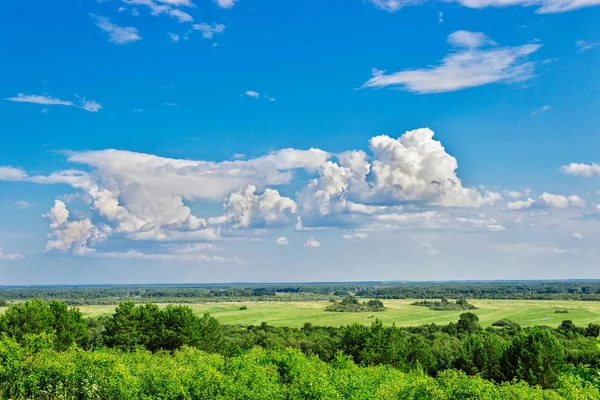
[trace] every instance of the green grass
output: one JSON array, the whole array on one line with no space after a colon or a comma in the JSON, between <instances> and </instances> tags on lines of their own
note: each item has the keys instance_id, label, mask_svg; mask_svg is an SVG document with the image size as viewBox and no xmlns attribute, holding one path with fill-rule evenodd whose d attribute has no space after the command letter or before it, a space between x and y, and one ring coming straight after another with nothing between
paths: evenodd
<instances>
[{"instance_id":1,"label":"green grass","mask_svg":"<svg viewBox=\"0 0 600 400\"><path fill-rule=\"evenodd\" d=\"M410 305L415 300L383 300L387 310L382 312L343 313L325 312L324 308L330 303L326 301L281 302L244 302L188 304L197 314L208 312L215 316L221 323L232 324L257 325L264 321L271 325L300 327L306 322L323 326L338 326L356 322L369 325L376 317L380 319L386 324L394 323L398 326L414 326L431 323L444 324L457 321L459 316L463 311L434 311L427 308ZM479 316L482 326L488 326L498 319L508 319L524 326L540 325L557 326L564 320L572 320L577 326L586 326L591 322L600 324L600 302L582 301L520 300L469 300L479 309L471 311ZM116 306L101 306L85 306L79 307L85 316L110 315ZM555 314L556 309L567 309L569 314ZM246 305L249 310L239 310L241 305Z\"/></svg>"}]
</instances>

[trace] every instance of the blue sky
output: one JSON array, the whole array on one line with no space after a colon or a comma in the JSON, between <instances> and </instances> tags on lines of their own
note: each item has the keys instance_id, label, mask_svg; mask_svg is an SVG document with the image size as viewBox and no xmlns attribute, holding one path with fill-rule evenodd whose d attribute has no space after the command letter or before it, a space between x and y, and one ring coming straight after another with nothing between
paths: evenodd
<instances>
[{"instance_id":1,"label":"blue sky","mask_svg":"<svg viewBox=\"0 0 600 400\"><path fill-rule=\"evenodd\" d=\"M599 126L600 1L574 1L468 0L441 2L370 0L271 2L259 0L84 0L77 2L8 1L0 18L0 138L0 284L276 281L599 278L596 244L600 238Z\"/></svg>"}]
</instances>

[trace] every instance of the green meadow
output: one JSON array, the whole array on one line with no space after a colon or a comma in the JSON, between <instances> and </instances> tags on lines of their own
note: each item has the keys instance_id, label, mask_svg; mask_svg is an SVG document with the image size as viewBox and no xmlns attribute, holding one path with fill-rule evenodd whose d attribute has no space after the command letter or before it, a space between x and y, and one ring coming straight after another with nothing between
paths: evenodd
<instances>
[{"instance_id":1,"label":"green meadow","mask_svg":"<svg viewBox=\"0 0 600 400\"><path fill-rule=\"evenodd\" d=\"M281 302L240 302L188 304L197 314L210 313L222 323L229 324L257 325L263 322L277 326L300 327L306 322L322 326L340 326L355 322L369 325L374 318L379 318L386 324L390 325L394 323L398 326L414 326L431 323L444 324L457 321L459 316L464 311L434 311L427 308L410 305L415 300L383 300L387 310L382 312L340 313L323 311L330 302L324 301ZM591 322L600 324L600 302L586 301L522 300L468 300L479 309L472 311L478 315L483 326L488 326L500 319L508 319L524 326L545 325L556 327L564 320L572 320L577 326L586 326ZM93 316L110 315L116 306L110 305L86 306L79 307L85 316ZM567 314L554 313L558 310L568 310ZM243 305L247 306L248 310L238 310Z\"/></svg>"}]
</instances>

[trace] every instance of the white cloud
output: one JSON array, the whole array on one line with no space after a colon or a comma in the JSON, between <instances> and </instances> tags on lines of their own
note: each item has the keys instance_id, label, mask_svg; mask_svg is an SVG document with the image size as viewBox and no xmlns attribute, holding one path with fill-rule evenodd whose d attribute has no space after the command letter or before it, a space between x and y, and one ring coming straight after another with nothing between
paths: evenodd
<instances>
[{"instance_id":1,"label":"white cloud","mask_svg":"<svg viewBox=\"0 0 600 400\"><path fill-rule=\"evenodd\" d=\"M481 193L478 189L464 187L455 172L458 167L456 159L447 153L440 142L433 140L434 133L430 129L424 128L407 132L396 140L384 135L375 137L370 140L370 147L374 154L374 160L371 164L371 169L373 176L373 187L381 197L389 197L402 201L422 201L447 207L475 207L494 203L500 199L500 194L489 192Z\"/></svg>"},{"instance_id":2,"label":"white cloud","mask_svg":"<svg viewBox=\"0 0 600 400\"><path fill-rule=\"evenodd\" d=\"M226 210L225 214L220 217L210 219L208 223L219 224L231 224L235 228L261 227L279 224L288 221L291 215L296 213L297 205L292 199L286 197L282 197L277 190L270 189L266 189L262 195L255 195L256 187L252 185L248 186L235 192L230 194L226 200L224 206Z\"/></svg>"},{"instance_id":3,"label":"white cloud","mask_svg":"<svg viewBox=\"0 0 600 400\"><path fill-rule=\"evenodd\" d=\"M157 0L158 2L170 5L171 6L186 6L188 7L193 6L193 2L192 4L191 0Z\"/></svg>"},{"instance_id":4,"label":"white cloud","mask_svg":"<svg viewBox=\"0 0 600 400\"><path fill-rule=\"evenodd\" d=\"M439 23L443 23L444 19L443 18L443 12L439 11L438 14L438 21Z\"/></svg>"},{"instance_id":5,"label":"white cloud","mask_svg":"<svg viewBox=\"0 0 600 400\"><path fill-rule=\"evenodd\" d=\"M193 4L188 1L162 1L160 5L152 0L121 0L125 3L131 5L144 5L150 9L151 15L156 16L164 14L168 15L176 19L181 23L186 22L193 22L193 17L175 6L192 6Z\"/></svg>"},{"instance_id":6,"label":"white cloud","mask_svg":"<svg viewBox=\"0 0 600 400\"><path fill-rule=\"evenodd\" d=\"M457 3L465 7L477 9L489 7L503 7L516 6L531 7L529 6L538 7L535 12L542 14L561 13L581 8L595 6L600 4L600 0L449 0L452 2ZM425 2L421 0L368 0L379 8L389 12L394 12L405 6L421 4Z\"/></svg>"},{"instance_id":7,"label":"white cloud","mask_svg":"<svg viewBox=\"0 0 600 400\"><path fill-rule=\"evenodd\" d=\"M576 195L572 195L568 196L569 205L572 207L577 207L581 208L585 207L585 202L580 196Z\"/></svg>"},{"instance_id":8,"label":"white cloud","mask_svg":"<svg viewBox=\"0 0 600 400\"><path fill-rule=\"evenodd\" d=\"M11 253L4 253L0 247L0 260L4 260L13 261L25 258L25 256L21 254Z\"/></svg>"},{"instance_id":9,"label":"white cloud","mask_svg":"<svg viewBox=\"0 0 600 400\"><path fill-rule=\"evenodd\" d=\"M366 239L368 236L368 234L364 232L353 232L351 233L343 234L342 237L344 240L353 241L357 239Z\"/></svg>"},{"instance_id":10,"label":"white cloud","mask_svg":"<svg viewBox=\"0 0 600 400\"><path fill-rule=\"evenodd\" d=\"M57 98L54 98L50 96L40 95L26 95L20 92L17 96L4 99L6 100L16 102L21 102L37 104L46 105L54 105L75 106L74 102L61 100Z\"/></svg>"},{"instance_id":11,"label":"white cloud","mask_svg":"<svg viewBox=\"0 0 600 400\"><path fill-rule=\"evenodd\" d=\"M531 116L533 116L544 113L550 110L552 107L548 105L544 105L539 109L532 112L531 111Z\"/></svg>"},{"instance_id":12,"label":"white cloud","mask_svg":"<svg viewBox=\"0 0 600 400\"><path fill-rule=\"evenodd\" d=\"M574 239L580 240L584 239L584 235L580 233L572 233L571 236Z\"/></svg>"},{"instance_id":13,"label":"white cloud","mask_svg":"<svg viewBox=\"0 0 600 400\"><path fill-rule=\"evenodd\" d=\"M533 207L538 208L542 208L565 209L571 207L585 207L585 201L580 196L572 195L567 197L563 195L553 194L544 192L536 199L530 198L529 199L506 203L509 210L521 210L528 209Z\"/></svg>"},{"instance_id":14,"label":"white cloud","mask_svg":"<svg viewBox=\"0 0 600 400\"><path fill-rule=\"evenodd\" d=\"M587 177L591 177L595 175L600 175L600 164L594 163L590 164L578 163L572 163L561 167L561 171L567 174L578 176Z\"/></svg>"},{"instance_id":15,"label":"white cloud","mask_svg":"<svg viewBox=\"0 0 600 400\"><path fill-rule=\"evenodd\" d=\"M441 64L420 69L406 70L388 74L384 71L374 69L372 77L362 87L380 88L385 87L396 87L419 94L448 92L495 83L507 83L527 80L534 76L534 64L525 60L527 56L539 49L542 45L536 44L529 44L513 47L499 47L483 34L464 31L457 31L448 36L448 41L455 46L454 51L444 57Z\"/></svg>"},{"instance_id":16,"label":"white cloud","mask_svg":"<svg viewBox=\"0 0 600 400\"><path fill-rule=\"evenodd\" d=\"M503 192L505 196L506 196L513 199L517 199L521 198L529 193L529 190L525 191L525 193L518 191L508 190L504 190Z\"/></svg>"},{"instance_id":17,"label":"white cloud","mask_svg":"<svg viewBox=\"0 0 600 400\"><path fill-rule=\"evenodd\" d=\"M94 244L107 238L134 241L154 241L168 251L152 250L157 253L183 253L178 243L200 243L241 238L247 240L253 235L266 236L266 228L297 222L296 229L303 232L334 227L341 229L343 240L358 240L373 232L405 231L418 235L422 232L497 232L516 227L515 216L504 209L561 209L586 206L581 197L544 193L539 196L530 195L529 190L502 192L505 199L518 200L493 207L503 197L482 187L464 184L457 175L458 163L434 137L432 130L425 128L406 132L396 139L383 135L371 138L368 151L352 150L334 154L318 149L282 149L257 158L214 161L169 158L120 150L66 152L69 163L79 164L81 169L60 170L46 175L30 175L16 167L0 167L0 180L50 184L66 184L73 188L78 202L87 206L87 217L72 217L63 201L58 201L46 216L50 219L51 231L48 248L82 254L94 251ZM224 202L224 215L204 218L196 210L214 210L214 204ZM521 227L530 226L533 219L526 213L520 213ZM571 223L566 234L583 229ZM201 248L184 253L203 253ZM535 222L541 224L542 218L535 217Z\"/></svg>"},{"instance_id":18,"label":"white cloud","mask_svg":"<svg viewBox=\"0 0 600 400\"><path fill-rule=\"evenodd\" d=\"M418 0L368 0L378 8L390 12L394 12L405 6L415 4L421 2Z\"/></svg>"},{"instance_id":19,"label":"white cloud","mask_svg":"<svg viewBox=\"0 0 600 400\"><path fill-rule=\"evenodd\" d=\"M87 101L84 99L82 99L81 105L80 107L85 110L91 112L98 112L102 107L100 104L93 100Z\"/></svg>"},{"instance_id":20,"label":"white cloud","mask_svg":"<svg viewBox=\"0 0 600 400\"><path fill-rule=\"evenodd\" d=\"M55 200L55 203L50 212L43 216L50 220L50 226L52 233L48 235L49 239L46 247L46 251L57 250L64 252L71 250L73 254L82 255L87 254L95 250L87 246L88 244L102 241L106 238L106 234L93 225L89 219L85 218L75 221L69 221L69 212L66 207L65 203L59 200Z\"/></svg>"},{"instance_id":21,"label":"white cloud","mask_svg":"<svg viewBox=\"0 0 600 400\"><path fill-rule=\"evenodd\" d=\"M169 32L168 35L171 40L171 41L176 42L178 42L180 39L179 35L172 33Z\"/></svg>"},{"instance_id":22,"label":"white cloud","mask_svg":"<svg viewBox=\"0 0 600 400\"><path fill-rule=\"evenodd\" d=\"M465 187L455 173L458 166L456 159L447 153L440 142L433 140L433 132L426 128L406 132L397 140L384 135L371 138L369 146L373 154L370 161L368 155L361 151L349 151L337 155L338 163L329 161L321 165L318 178L312 180L309 184L298 196L302 213L308 223L311 218L321 219L331 214L350 213L371 215L384 212L386 206L398 206L404 204L414 204L432 207L479 207L493 204L501 199L501 194Z\"/></svg>"},{"instance_id":23,"label":"white cloud","mask_svg":"<svg viewBox=\"0 0 600 400\"><path fill-rule=\"evenodd\" d=\"M96 21L96 24L98 27L109 35L109 42L113 42L117 44L125 44L136 41L141 39L136 28L132 27L121 27L110 22L108 18L100 16L92 15Z\"/></svg>"},{"instance_id":24,"label":"white cloud","mask_svg":"<svg viewBox=\"0 0 600 400\"><path fill-rule=\"evenodd\" d=\"M80 108L92 112L97 112L102 108L100 104L93 100L87 101L83 97L81 100L79 105L71 101L67 101L45 95L28 95L21 93L17 94L19 95L13 97L5 98L5 100L16 102L28 103L44 105L60 105Z\"/></svg>"},{"instance_id":25,"label":"white cloud","mask_svg":"<svg viewBox=\"0 0 600 400\"><path fill-rule=\"evenodd\" d=\"M276 100L276 99L267 95L265 95L264 98L270 101L275 102Z\"/></svg>"},{"instance_id":26,"label":"white cloud","mask_svg":"<svg viewBox=\"0 0 600 400\"><path fill-rule=\"evenodd\" d=\"M238 0L214 0L218 5L219 7L227 9L233 7L234 5Z\"/></svg>"},{"instance_id":27,"label":"white cloud","mask_svg":"<svg viewBox=\"0 0 600 400\"><path fill-rule=\"evenodd\" d=\"M92 167L93 173L72 170L58 171L47 176L30 176L20 169L9 167L0 167L0 180L33 182L43 184L65 183L80 190L90 209L110 225L110 229L102 232L108 234L120 234L134 240L168 241L173 240L209 241L219 238L219 231L206 226L206 221L194 215L184 201L219 201L228 196L227 211L220 224L239 228L263 225L268 226L286 221L296 210L295 202L288 198L280 196L276 190L266 189L260 196L255 194L256 188L248 185L254 182L263 186L289 183L293 176L293 170L300 168L313 171L329 157L329 153L316 149L304 150L284 149L256 159L215 162L169 159L145 154L109 150L97 152L69 153L69 161ZM88 220L67 222L68 214L63 203L58 203L50 215L55 237L48 247L63 250L75 247L80 254L90 247L85 242L97 232Z\"/></svg>"},{"instance_id":28,"label":"white cloud","mask_svg":"<svg viewBox=\"0 0 600 400\"><path fill-rule=\"evenodd\" d=\"M209 39L213 38L215 34L219 34L223 33L225 29L225 25L221 24L216 24L210 25L205 23L193 24L192 29L202 32L203 38Z\"/></svg>"},{"instance_id":29,"label":"white cloud","mask_svg":"<svg viewBox=\"0 0 600 400\"><path fill-rule=\"evenodd\" d=\"M319 242L313 238L310 238L304 243L303 247L308 248L317 248L321 246Z\"/></svg>"},{"instance_id":30,"label":"white cloud","mask_svg":"<svg viewBox=\"0 0 600 400\"><path fill-rule=\"evenodd\" d=\"M531 198L527 198L526 200L521 200L507 203L507 208L510 210L521 210L530 208L535 202L535 200Z\"/></svg>"},{"instance_id":31,"label":"white cloud","mask_svg":"<svg viewBox=\"0 0 600 400\"><path fill-rule=\"evenodd\" d=\"M276 244L281 245L287 245L289 244L289 240L285 237L278 237L276 240Z\"/></svg>"},{"instance_id":32,"label":"white cloud","mask_svg":"<svg viewBox=\"0 0 600 400\"><path fill-rule=\"evenodd\" d=\"M244 95L257 99L259 98L259 93L255 91L249 90L245 92Z\"/></svg>"},{"instance_id":33,"label":"white cloud","mask_svg":"<svg viewBox=\"0 0 600 400\"><path fill-rule=\"evenodd\" d=\"M468 48L478 48L488 44L495 45L496 43L490 40L484 33L478 32L472 32L463 30L459 30L452 33L447 37L447 41L452 45L461 48L463 47Z\"/></svg>"},{"instance_id":34,"label":"white cloud","mask_svg":"<svg viewBox=\"0 0 600 400\"><path fill-rule=\"evenodd\" d=\"M576 41L576 47L579 52L581 52L592 49L593 48L600 45L600 42L594 42L592 43L581 40ZM600 4L600 1L597 3Z\"/></svg>"},{"instance_id":35,"label":"white cloud","mask_svg":"<svg viewBox=\"0 0 600 400\"><path fill-rule=\"evenodd\" d=\"M189 14L183 11L176 9L172 9L168 11L169 15L177 19L180 23L187 22L193 22L193 17Z\"/></svg>"},{"instance_id":36,"label":"white cloud","mask_svg":"<svg viewBox=\"0 0 600 400\"><path fill-rule=\"evenodd\" d=\"M7 181L21 181L27 179L27 173L21 169L12 167L0 167L0 180Z\"/></svg>"},{"instance_id":37,"label":"white cloud","mask_svg":"<svg viewBox=\"0 0 600 400\"><path fill-rule=\"evenodd\" d=\"M560 13L586 7L594 6L600 4L600 0L457 0L461 5L472 8L496 7L517 6L537 6L536 13L545 14Z\"/></svg>"}]
</instances>

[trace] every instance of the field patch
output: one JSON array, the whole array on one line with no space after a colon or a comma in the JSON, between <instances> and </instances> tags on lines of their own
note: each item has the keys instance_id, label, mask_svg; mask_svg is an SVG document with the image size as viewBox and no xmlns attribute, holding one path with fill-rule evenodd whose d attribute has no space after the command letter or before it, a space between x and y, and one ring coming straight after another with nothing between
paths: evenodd
<instances>
[{"instance_id":1,"label":"field patch","mask_svg":"<svg viewBox=\"0 0 600 400\"><path fill-rule=\"evenodd\" d=\"M335 313L323 311L330 303L325 301L279 302L242 302L187 304L198 314L209 313L215 316L221 323L228 324L258 325L263 322L273 325L281 326L300 327L306 322L322 326L339 326L351 323L369 324L377 317L389 326L394 323L398 326L414 326L432 323L442 325L457 321L459 316L463 311L436 311L410 304L416 300L383 300L387 310L381 312L345 313ZM571 320L578 326L586 326L590 323L600 323L600 302L582 301L525 300L468 300L478 308L470 311L479 316L481 324L485 327L498 320L507 319L518 323L524 326L545 325L556 327L564 320ZM85 316L94 316L109 315L114 311L115 305L96 305L79 307ZM566 314L556 313L555 310L569 310ZM239 310L242 305L248 306L248 310Z\"/></svg>"}]
</instances>

